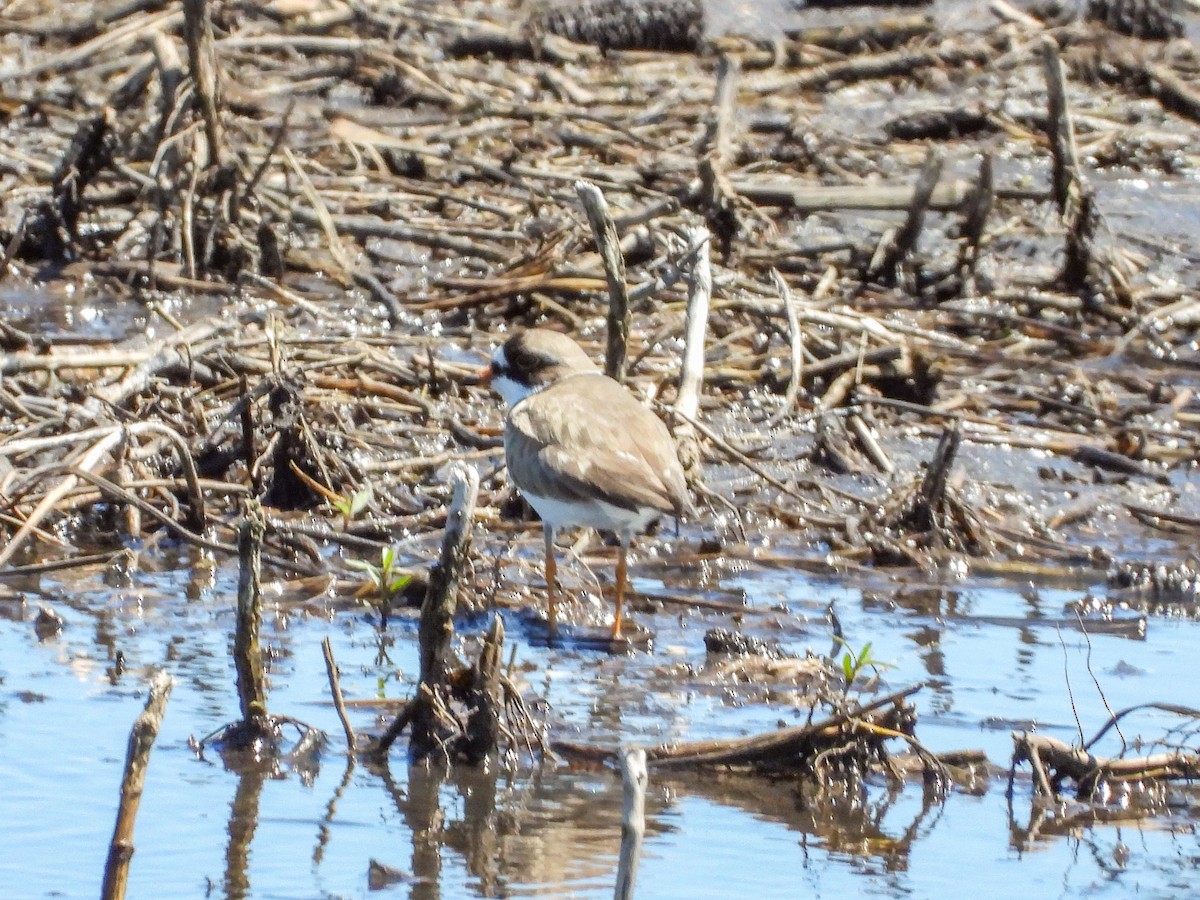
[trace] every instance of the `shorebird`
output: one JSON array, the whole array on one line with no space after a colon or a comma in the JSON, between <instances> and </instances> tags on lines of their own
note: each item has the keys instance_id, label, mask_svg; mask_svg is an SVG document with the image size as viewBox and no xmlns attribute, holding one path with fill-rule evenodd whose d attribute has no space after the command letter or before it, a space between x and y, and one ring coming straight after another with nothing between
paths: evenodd
<instances>
[{"instance_id":1,"label":"shorebird","mask_svg":"<svg viewBox=\"0 0 1200 900\"><path fill-rule=\"evenodd\" d=\"M627 575L627 552L633 537L666 513L679 517L689 509L685 479L673 439L662 421L619 383L600 372L581 347L568 336L542 328L516 332L495 351L490 364L481 374L509 406L504 441L507 468L512 481L540 516L543 524L550 635L556 636L555 604L557 591L554 540L557 529L576 525L614 532L621 544L616 573L616 610L612 628L613 641L621 638L623 602Z\"/></svg>"}]
</instances>

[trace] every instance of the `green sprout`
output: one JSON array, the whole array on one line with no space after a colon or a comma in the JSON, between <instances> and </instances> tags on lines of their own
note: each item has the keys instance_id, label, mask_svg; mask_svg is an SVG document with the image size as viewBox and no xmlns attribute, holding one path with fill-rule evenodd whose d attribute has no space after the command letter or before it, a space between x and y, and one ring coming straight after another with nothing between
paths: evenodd
<instances>
[{"instance_id":1,"label":"green sprout","mask_svg":"<svg viewBox=\"0 0 1200 900\"><path fill-rule=\"evenodd\" d=\"M868 642L856 653L843 638L838 637L834 639L846 649L841 661L842 670L845 678L845 691L847 692L860 675L869 668L878 676L882 669L892 668L891 664L880 660L872 655L872 642Z\"/></svg>"},{"instance_id":2,"label":"green sprout","mask_svg":"<svg viewBox=\"0 0 1200 900\"><path fill-rule=\"evenodd\" d=\"M394 598L404 590L413 579L411 574L401 571L397 564L399 554L396 546L389 546L381 549L379 565L365 560L348 560L347 566L364 572L369 580L357 596L372 596L380 611L382 622L385 627Z\"/></svg>"},{"instance_id":3,"label":"green sprout","mask_svg":"<svg viewBox=\"0 0 1200 900\"><path fill-rule=\"evenodd\" d=\"M345 526L348 527L350 522L366 509L373 500L373 490L369 484L349 497L339 495L331 501L336 510L342 514Z\"/></svg>"},{"instance_id":4,"label":"green sprout","mask_svg":"<svg viewBox=\"0 0 1200 900\"><path fill-rule=\"evenodd\" d=\"M373 489L369 483L351 495L341 494L321 484L302 470L293 460L290 464L293 471L307 486L324 498L342 515L344 528L348 529L352 520L369 507L373 499Z\"/></svg>"}]
</instances>

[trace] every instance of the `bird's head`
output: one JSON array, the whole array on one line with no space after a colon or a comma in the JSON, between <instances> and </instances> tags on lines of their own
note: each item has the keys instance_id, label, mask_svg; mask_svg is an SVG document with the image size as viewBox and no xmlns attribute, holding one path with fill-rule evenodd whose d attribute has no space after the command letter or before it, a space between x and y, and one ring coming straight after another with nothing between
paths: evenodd
<instances>
[{"instance_id":1,"label":"bird's head","mask_svg":"<svg viewBox=\"0 0 1200 900\"><path fill-rule=\"evenodd\" d=\"M481 372L481 380L491 385L510 408L532 394L570 375L597 372L597 367L578 344L568 336L545 329L529 329L516 332L494 351L490 365Z\"/></svg>"}]
</instances>

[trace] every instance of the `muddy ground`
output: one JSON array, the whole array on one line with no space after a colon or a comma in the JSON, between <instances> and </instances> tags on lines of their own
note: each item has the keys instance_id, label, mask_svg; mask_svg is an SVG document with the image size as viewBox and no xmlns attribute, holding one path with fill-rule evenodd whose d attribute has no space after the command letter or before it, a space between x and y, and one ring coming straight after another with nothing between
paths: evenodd
<instances>
[{"instance_id":1,"label":"muddy ground","mask_svg":"<svg viewBox=\"0 0 1200 900\"><path fill-rule=\"evenodd\" d=\"M30 0L0 14L0 435L3 589L19 618L55 634L53 562L92 578L152 580L195 552L212 572L229 566L244 500L257 496L267 509L264 563L279 614L379 624L382 602L362 570L396 545L396 569L415 577L391 613L403 636L445 526L449 466L464 461L481 473L472 565L458 599L471 653L485 613L507 611L512 639L531 648L524 690L560 701L544 718L573 742L604 751L631 737L723 737L720 705L696 709L663 735L673 692L733 693L760 711L731 727L768 731L782 690L789 710L904 687L881 666L842 671L876 635L875 602L939 621L976 613L953 585L1070 588L1073 596L1017 617L1085 633L1145 629L1147 617L1190 616L1196 597L1198 367L1196 250L1199 88L1193 17L1147 4L1089 4L1088 15L1000 4L962 16L963 6L749 16L737 8L648 5L650 20L615 5L536 10L491 4L209 3L207 21L170 2L111 3L65 10ZM575 183L582 179L602 190L620 236L631 308L628 383L675 427L695 427L701 456L692 480L698 515L638 543L635 619L656 638L629 662L597 662L595 649L541 654L540 529L507 482L499 440L503 412L475 375L494 345L520 325L567 330L603 359L610 288ZM714 274L700 412L694 425L673 414L700 227ZM613 551L593 538L562 571L581 635L604 627ZM601 689L583 683L594 664L645 680L649 694L618 692L628 715L583 724ZM726 660L704 651L703 634L716 628L782 641L786 652ZM848 589L866 617L829 624L824 607ZM563 665L578 697L557 696L548 684ZM358 726L378 731L389 714L367 708ZM1069 758L1056 757L1051 775L1078 782ZM983 624L1005 629L1013 617L988 611Z\"/></svg>"}]
</instances>

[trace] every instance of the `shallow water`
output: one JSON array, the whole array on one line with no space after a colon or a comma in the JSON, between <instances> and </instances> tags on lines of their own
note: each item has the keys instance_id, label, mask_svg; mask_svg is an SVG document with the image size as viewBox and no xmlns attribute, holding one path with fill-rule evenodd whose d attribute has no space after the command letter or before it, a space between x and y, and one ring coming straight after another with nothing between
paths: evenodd
<instances>
[{"instance_id":1,"label":"shallow water","mask_svg":"<svg viewBox=\"0 0 1200 900\"><path fill-rule=\"evenodd\" d=\"M388 772L346 771L342 735L328 697L319 640L332 638L348 699L405 698L417 666L413 622L393 624L387 662L378 663L379 634L364 614L272 611L267 623L272 708L324 729L331 737L316 774L235 775L214 756L198 759L187 744L237 716L229 649L235 572L225 566L211 577L194 575L184 553L124 589L107 588L96 571L45 577L24 608L5 598L0 633L0 810L7 838L0 883L21 887L10 897L94 896L101 880L129 727L141 708L148 669L164 666L177 681L151 762L138 823L130 886L131 897L366 897L371 859L410 875L383 894L416 897L501 896L610 897L619 841L621 785L616 773L524 761L513 771L439 774L407 766L398 747ZM652 776L638 897L825 896L940 896L967 883L986 885L987 896L1179 895L1182 864L1198 855L1194 808L1184 792L1171 814L1116 825L1051 819L1033 823L1029 778L1021 774L1010 806L1001 776L935 803L918 784L868 786L864 803L804 797L796 785L730 776ZM1114 709L1148 700L1190 703L1200 622L1150 616L1144 635L1082 634L1062 608L1084 589L980 581L914 587L878 576L859 584L749 565L708 587L750 599L740 627L800 652L830 647L824 605L834 601L851 647L872 641L874 656L888 663L879 691L930 680L916 698L919 737L932 751L977 747L1003 767L1011 751L1010 730L1029 726L1069 741L1078 736L1066 676L1085 732L1091 733L1108 715L1091 677ZM731 624L727 614L640 611L634 617L658 633L654 651L621 657L529 646L518 613L508 611L509 635L526 670L525 693L548 704L556 735L604 745L745 734L799 721L802 710L782 688L766 704L751 690L666 674L665 666L704 663L703 631ZM38 603L53 608L66 621L62 634L39 641L32 626ZM1162 716L1125 724L1125 736L1157 737L1172 723ZM647 562L636 586L648 595L664 589ZM350 712L358 730L371 728L375 713L357 706ZM124 654L125 673L112 672L116 652Z\"/></svg>"}]
</instances>

